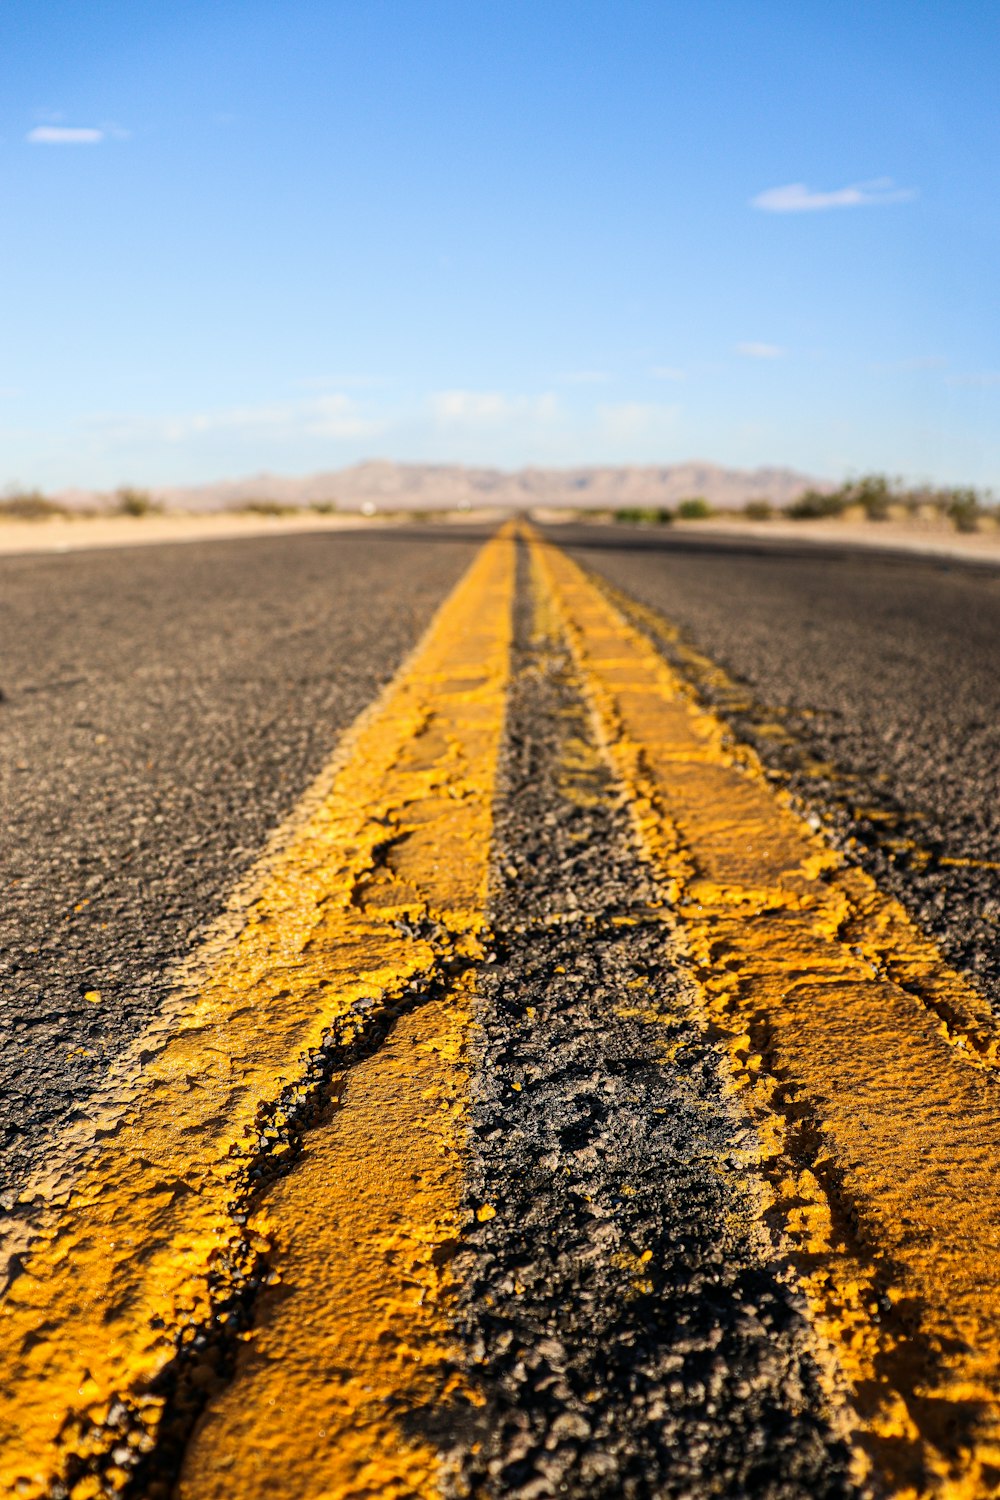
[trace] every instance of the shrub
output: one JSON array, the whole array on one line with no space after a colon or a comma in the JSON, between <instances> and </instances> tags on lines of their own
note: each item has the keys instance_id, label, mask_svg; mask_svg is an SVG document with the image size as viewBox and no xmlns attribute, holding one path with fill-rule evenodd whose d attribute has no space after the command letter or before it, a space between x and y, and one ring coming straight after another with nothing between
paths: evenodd
<instances>
[{"instance_id":1,"label":"shrub","mask_svg":"<svg viewBox=\"0 0 1000 1500\"><path fill-rule=\"evenodd\" d=\"M271 500L260 499L262 500L250 500L243 503L239 508L240 512L264 516L285 516L299 513L300 507Z\"/></svg>"},{"instance_id":2,"label":"shrub","mask_svg":"<svg viewBox=\"0 0 1000 1500\"><path fill-rule=\"evenodd\" d=\"M867 519L877 521L889 519L891 505L895 497L893 488L887 478L883 475L874 474L860 478L843 486L839 492L844 498L844 505L859 505L864 509Z\"/></svg>"},{"instance_id":3,"label":"shrub","mask_svg":"<svg viewBox=\"0 0 1000 1500\"><path fill-rule=\"evenodd\" d=\"M642 507L625 507L615 511L613 519L617 522L628 524L656 524L667 525L673 521L673 514L668 508Z\"/></svg>"},{"instance_id":4,"label":"shrub","mask_svg":"<svg viewBox=\"0 0 1000 1500\"><path fill-rule=\"evenodd\" d=\"M0 499L0 517L24 520L43 520L53 516L69 514L67 507L48 498L39 490L22 491L14 488Z\"/></svg>"},{"instance_id":5,"label":"shrub","mask_svg":"<svg viewBox=\"0 0 1000 1500\"><path fill-rule=\"evenodd\" d=\"M332 500L315 502L311 507L316 513L323 515L330 515L336 513L337 509L337 503Z\"/></svg>"},{"instance_id":6,"label":"shrub","mask_svg":"<svg viewBox=\"0 0 1000 1500\"><path fill-rule=\"evenodd\" d=\"M907 488L901 481L891 481L885 475L873 474L846 482L837 490L825 493L809 490L798 497L786 512L792 518L810 518L839 515L849 507L861 507L869 520L880 521L892 518L893 507L903 508L912 514L931 512L945 514L959 531L974 532L992 505L992 497L971 487L935 488L926 485Z\"/></svg>"},{"instance_id":7,"label":"shrub","mask_svg":"<svg viewBox=\"0 0 1000 1500\"><path fill-rule=\"evenodd\" d=\"M129 486L123 486L116 492L117 507L120 513L134 517L142 517L159 512L163 508L154 501L148 491Z\"/></svg>"},{"instance_id":8,"label":"shrub","mask_svg":"<svg viewBox=\"0 0 1000 1500\"><path fill-rule=\"evenodd\" d=\"M979 495L974 488L958 488L947 492L946 512L959 532L971 533L978 529L983 510Z\"/></svg>"},{"instance_id":9,"label":"shrub","mask_svg":"<svg viewBox=\"0 0 1000 1500\"><path fill-rule=\"evenodd\" d=\"M811 490L803 491L788 508L787 514L794 519L813 519L841 515L847 503L841 490L830 493Z\"/></svg>"},{"instance_id":10,"label":"shrub","mask_svg":"<svg viewBox=\"0 0 1000 1500\"><path fill-rule=\"evenodd\" d=\"M774 506L767 498L749 499L744 506L744 513L747 519L755 521L764 521L771 518L774 513Z\"/></svg>"},{"instance_id":11,"label":"shrub","mask_svg":"<svg viewBox=\"0 0 1000 1500\"><path fill-rule=\"evenodd\" d=\"M677 513L681 520L698 520L710 518L713 513L712 508L706 498L698 496L682 500L678 505Z\"/></svg>"}]
</instances>

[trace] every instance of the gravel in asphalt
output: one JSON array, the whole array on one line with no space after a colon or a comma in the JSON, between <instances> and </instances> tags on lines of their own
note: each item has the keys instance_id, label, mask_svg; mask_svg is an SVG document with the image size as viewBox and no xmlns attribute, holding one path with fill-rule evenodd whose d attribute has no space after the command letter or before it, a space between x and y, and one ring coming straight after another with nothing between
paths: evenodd
<instances>
[{"instance_id":1,"label":"gravel in asphalt","mask_svg":"<svg viewBox=\"0 0 1000 1500\"><path fill-rule=\"evenodd\" d=\"M659 636L661 648L698 691L758 753L764 765L822 820L838 844L877 878L1000 1011L1000 568L862 550L686 538L643 529L558 527L550 535L584 566L659 613L682 631L681 643ZM693 646L726 670L729 683L693 664L684 646Z\"/></svg>"},{"instance_id":2,"label":"gravel in asphalt","mask_svg":"<svg viewBox=\"0 0 1000 1500\"><path fill-rule=\"evenodd\" d=\"M0 1190L12 1191L43 1152L46 1133L78 1113L109 1062L157 1011L170 989L172 968L195 944L268 837L330 755L340 734L389 679L472 558L483 535L422 532L319 535L0 559L0 792L4 822L0 865Z\"/></svg>"},{"instance_id":3,"label":"gravel in asphalt","mask_svg":"<svg viewBox=\"0 0 1000 1500\"><path fill-rule=\"evenodd\" d=\"M485 1406L451 1435L456 1488L500 1497L856 1494L794 1275L768 1241L755 1186L756 1145L705 1030L661 892L641 856L560 643L533 637L522 596L501 793L491 914L495 954L481 976L465 1212L474 1225L454 1265L463 1285L458 1329ZM161 1007L176 968L359 711L372 701L473 556L475 534L387 534L230 543L12 560L0 565L0 624L5 640L0 711L5 819L0 1127L7 1189L44 1155L47 1132L82 1109L108 1063ZM581 562L680 626L682 638L638 615L667 655L794 793L994 998L1000 997L997 769L1000 764L1000 685L995 667L1000 574L956 565L855 553L684 541L626 530L558 530ZM724 666L721 677L690 646Z\"/></svg>"},{"instance_id":4,"label":"gravel in asphalt","mask_svg":"<svg viewBox=\"0 0 1000 1500\"><path fill-rule=\"evenodd\" d=\"M595 745L593 728L559 643L530 640L523 595L498 820L493 923L497 962L484 973L474 1071L468 1183L470 1216L483 1219L456 1268L464 1286L461 1321L476 1380L486 1394L475 1449L461 1454L459 1491L510 1497L652 1497L698 1494L831 1497L852 1493L846 1449L832 1429L799 1299L784 1269L769 1262L754 1186L752 1134L727 1095L720 1057L700 1026L696 999L677 957L663 900L634 846L627 812Z\"/></svg>"}]
</instances>

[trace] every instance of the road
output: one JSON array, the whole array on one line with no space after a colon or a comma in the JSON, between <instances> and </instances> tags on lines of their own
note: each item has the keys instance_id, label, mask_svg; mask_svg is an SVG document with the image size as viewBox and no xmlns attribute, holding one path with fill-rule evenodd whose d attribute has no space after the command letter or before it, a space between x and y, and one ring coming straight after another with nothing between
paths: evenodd
<instances>
[{"instance_id":1,"label":"road","mask_svg":"<svg viewBox=\"0 0 1000 1500\"><path fill-rule=\"evenodd\" d=\"M630 1496L981 1495L1000 1488L1000 1097L997 1093L1000 703L1000 569L832 549L679 538L657 529L563 527L490 533L468 526L100 551L0 561L3 932L4 1301L0 1307L0 1492L42 1497Z\"/></svg>"}]
</instances>

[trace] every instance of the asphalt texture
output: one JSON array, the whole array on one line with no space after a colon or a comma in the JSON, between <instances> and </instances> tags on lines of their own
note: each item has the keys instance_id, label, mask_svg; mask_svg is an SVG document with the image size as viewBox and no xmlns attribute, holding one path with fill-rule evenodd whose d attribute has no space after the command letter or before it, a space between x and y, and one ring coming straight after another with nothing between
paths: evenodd
<instances>
[{"instance_id":1,"label":"asphalt texture","mask_svg":"<svg viewBox=\"0 0 1000 1500\"><path fill-rule=\"evenodd\" d=\"M484 532L365 532L28 556L0 560L0 802L3 808L0 879L0 1202L9 1201L30 1170L44 1163L48 1134L82 1110L109 1063L159 1009L170 989L171 971L219 914L234 886L331 753L340 734L388 681L471 560Z\"/></svg>"},{"instance_id":2,"label":"asphalt texture","mask_svg":"<svg viewBox=\"0 0 1000 1500\"><path fill-rule=\"evenodd\" d=\"M523 590L496 833L496 876L490 917L497 960L482 975L468 1173L469 1211L484 1204L496 1212L473 1231L454 1268L465 1289L460 1317L473 1379L485 1398L474 1445L459 1453L460 1492L506 1497L658 1497L714 1494L783 1497L850 1495L847 1451L833 1431L814 1363L802 1306L785 1268L771 1262L746 1161L753 1156L753 1135L726 1096L721 1059L699 1023L697 1002L677 954L665 905L633 842L627 809L597 748L587 710L559 642L532 640Z\"/></svg>"},{"instance_id":3,"label":"asphalt texture","mask_svg":"<svg viewBox=\"0 0 1000 1500\"><path fill-rule=\"evenodd\" d=\"M870 550L685 536L663 528L558 527L549 534L587 569L657 612L682 631L679 643L652 628L652 636L702 699L720 712L740 739L753 745L773 779L787 786L839 845L901 903L1000 1011L1000 568ZM692 660L691 646L726 670L727 682Z\"/></svg>"},{"instance_id":4,"label":"asphalt texture","mask_svg":"<svg viewBox=\"0 0 1000 1500\"><path fill-rule=\"evenodd\" d=\"M792 1270L771 1247L754 1187L755 1141L726 1083L725 1062L703 1026L668 907L639 851L561 642L537 638L523 576L496 825L491 960L480 972L464 1240L456 1261L459 1345L485 1405L435 1437L449 1451L456 1492L502 1497L847 1496L857 1494ZM412 529L15 558L0 562L0 769L3 806L0 931L0 1204L44 1159L51 1132L86 1108L108 1065L166 1001L174 974L353 720L395 671L475 554L484 532ZM680 627L680 639L642 610L634 619L846 851L900 899L995 1003L1000 1004L1000 797L1000 570L841 549L704 541L643 529L558 527L551 535L595 575ZM168 1493L198 1408L180 1376L162 1444L134 1494Z\"/></svg>"}]
</instances>

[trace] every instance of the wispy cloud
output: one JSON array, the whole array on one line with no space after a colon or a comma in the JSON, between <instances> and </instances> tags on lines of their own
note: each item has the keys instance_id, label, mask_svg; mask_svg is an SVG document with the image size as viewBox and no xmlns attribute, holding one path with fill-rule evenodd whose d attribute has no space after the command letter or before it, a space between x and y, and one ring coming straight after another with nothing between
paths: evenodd
<instances>
[{"instance_id":1,"label":"wispy cloud","mask_svg":"<svg viewBox=\"0 0 1000 1500\"><path fill-rule=\"evenodd\" d=\"M478 428L499 426L514 420L547 423L558 419L560 412L558 399L550 393L537 396L512 396L499 392L455 389L433 393L429 399L431 414L440 426L450 428Z\"/></svg>"},{"instance_id":2,"label":"wispy cloud","mask_svg":"<svg viewBox=\"0 0 1000 1500\"><path fill-rule=\"evenodd\" d=\"M230 408L163 418L98 418L92 423L108 438L118 442L162 442L177 445L216 435L243 435L264 437L282 442L314 437L344 440L374 436L383 430L385 424L366 415L349 396L339 393L302 401L278 401L270 404Z\"/></svg>"},{"instance_id":3,"label":"wispy cloud","mask_svg":"<svg viewBox=\"0 0 1000 1500\"><path fill-rule=\"evenodd\" d=\"M665 436L675 429L681 410L680 405L659 403L628 402L602 405L597 410L598 422L603 435L614 440L631 441L646 437Z\"/></svg>"},{"instance_id":4,"label":"wispy cloud","mask_svg":"<svg viewBox=\"0 0 1000 1500\"><path fill-rule=\"evenodd\" d=\"M308 409L302 414L303 430L310 436L326 436L342 439L375 435L384 428L382 422L362 413L351 399L344 395L337 394L320 397L308 404Z\"/></svg>"},{"instance_id":5,"label":"wispy cloud","mask_svg":"<svg viewBox=\"0 0 1000 1500\"><path fill-rule=\"evenodd\" d=\"M736 351L741 356L754 359L774 360L783 357L787 351L782 347L768 343L751 341L737 344Z\"/></svg>"},{"instance_id":6,"label":"wispy cloud","mask_svg":"<svg viewBox=\"0 0 1000 1500\"><path fill-rule=\"evenodd\" d=\"M100 143L106 139L108 133L104 128L90 127L72 127L56 125L39 125L30 130L25 137L28 142L36 144L61 145L91 145Z\"/></svg>"},{"instance_id":7,"label":"wispy cloud","mask_svg":"<svg viewBox=\"0 0 1000 1500\"><path fill-rule=\"evenodd\" d=\"M882 205L910 201L917 196L916 190L897 187L891 178L880 178L831 190L813 190L803 183L794 183L765 190L750 200L755 209L773 213L796 213L822 211L832 209Z\"/></svg>"}]
</instances>

